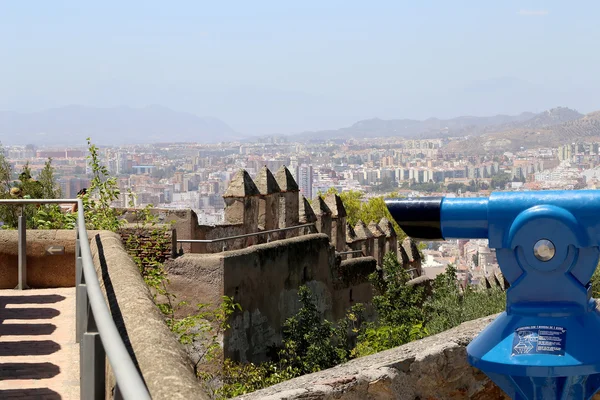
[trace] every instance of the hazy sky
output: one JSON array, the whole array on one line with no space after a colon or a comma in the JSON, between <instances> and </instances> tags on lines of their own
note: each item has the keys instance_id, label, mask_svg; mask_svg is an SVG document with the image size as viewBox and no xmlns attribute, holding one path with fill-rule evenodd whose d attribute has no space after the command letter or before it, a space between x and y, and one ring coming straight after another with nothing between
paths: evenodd
<instances>
[{"instance_id":1,"label":"hazy sky","mask_svg":"<svg viewBox=\"0 0 600 400\"><path fill-rule=\"evenodd\" d=\"M420 118L538 111L557 105L573 107L585 113L600 108L600 2L592 0L568 1L487 0L391 1L308 0L296 1L216 1L38 1L0 0L0 110L32 111L72 104L102 106L159 104L179 110L222 119L238 131L248 133L288 133L311 129L338 128L365 118Z\"/></svg>"}]
</instances>

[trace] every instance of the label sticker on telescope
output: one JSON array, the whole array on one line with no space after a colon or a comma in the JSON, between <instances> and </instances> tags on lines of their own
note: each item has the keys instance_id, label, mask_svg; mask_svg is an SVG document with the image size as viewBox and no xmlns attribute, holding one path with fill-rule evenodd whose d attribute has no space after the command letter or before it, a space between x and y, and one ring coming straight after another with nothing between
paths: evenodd
<instances>
[{"instance_id":1,"label":"label sticker on telescope","mask_svg":"<svg viewBox=\"0 0 600 400\"><path fill-rule=\"evenodd\" d=\"M563 356L565 351L566 337L566 328L555 326L527 326L516 329L514 335L512 349L512 355L545 354Z\"/></svg>"}]
</instances>

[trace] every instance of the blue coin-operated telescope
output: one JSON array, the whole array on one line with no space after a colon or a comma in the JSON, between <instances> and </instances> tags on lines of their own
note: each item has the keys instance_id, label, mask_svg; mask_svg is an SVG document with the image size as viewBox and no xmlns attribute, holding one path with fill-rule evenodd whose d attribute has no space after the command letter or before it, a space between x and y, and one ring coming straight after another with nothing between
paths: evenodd
<instances>
[{"instance_id":1,"label":"blue coin-operated telescope","mask_svg":"<svg viewBox=\"0 0 600 400\"><path fill-rule=\"evenodd\" d=\"M495 248L498 262L504 276L510 284L507 294L506 310L478 335L467 347L469 363L483 371L513 399L590 399L600 386L600 315L592 298L590 280L598 263L600 238L600 191L581 191L559 191L494 193L488 198L423 198L386 200L386 205L394 218L407 235L423 240L459 239L489 239L489 248Z\"/></svg>"}]
</instances>

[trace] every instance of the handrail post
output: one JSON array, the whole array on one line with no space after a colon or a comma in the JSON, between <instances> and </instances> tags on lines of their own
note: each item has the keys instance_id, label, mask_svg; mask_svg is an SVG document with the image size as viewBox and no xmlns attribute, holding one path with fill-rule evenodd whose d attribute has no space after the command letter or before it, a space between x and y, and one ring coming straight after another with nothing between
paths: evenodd
<instances>
[{"instance_id":1,"label":"handrail post","mask_svg":"<svg viewBox=\"0 0 600 400\"><path fill-rule=\"evenodd\" d=\"M177 231L176 229L172 229L171 252L171 258L173 259L177 258Z\"/></svg>"},{"instance_id":2,"label":"handrail post","mask_svg":"<svg viewBox=\"0 0 600 400\"><path fill-rule=\"evenodd\" d=\"M105 399L106 380L105 371L105 351L99 334L96 325L92 310L90 308L87 313L87 323L86 332L83 333L80 346L80 399L103 400Z\"/></svg>"},{"instance_id":3,"label":"handrail post","mask_svg":"<svg viewBox=\"0 0 600 400\"><path fill-rule=\"evenodd\" d=\"M23 214L23 209L21 209L21 213L18 217L18 284L16 288L17 290L21 290L28 289L27 280L27 268L26 245L26 218Z\"/></svg>"}]
</instances>

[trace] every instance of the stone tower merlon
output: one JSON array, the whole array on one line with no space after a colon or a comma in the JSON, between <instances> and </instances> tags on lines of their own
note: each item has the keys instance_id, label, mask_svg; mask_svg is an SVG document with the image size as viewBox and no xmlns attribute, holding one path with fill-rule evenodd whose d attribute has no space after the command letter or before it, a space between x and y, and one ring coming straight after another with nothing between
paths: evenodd
<instances>
[{"instance_id":1,"label":"stone tower merlon","mask_svg":"<svg viewBox=\"0 0 600 400\"><path fill-rule=\"evenodd\" d=\"M363 221L359 220L359 221L354 228L354 230L358 239L363 241L361 250L363 251L364 256L373 256L374 254L373 250L374 246L374 236Z\"/></svg>"},{"instance_id":2,"label":"stone tower merlon","mask_svg":"<svg viewBox=\"0 0 600 400\"><path fill-rule=\"evenodd\" d=\"M378 265L383 265L383 261L385 253L386 241L386 235L376 222L373 221L369 223L368 228L374 237L374 249L373 256L377 262Z\"/></svg>"},{"instance_id":3,"label":"stone tower merlon","mask_svg":"<svg viewBox=\"0 0 600 400\"><path fill-rule=\"evenodd\" d=\"M255 177L254 181L260 193L259 199L258 220L258 228L264 230L273 230L279 228L279 205L281 194L280 188L275 178L269 169L265 165Z\"/></svg>"},{"instance_id":4,"label":"stone tower merlon","mask_svg":"<svg viewBox=\"0 0 600 400\"><path fill-rule=\"evenodd\" d=\"M346 227L347 213L340 197L336 194L328 194L325 198L325 202L331 211L332 213L332 233L331 240L338 252L344 251L346 247Z\"/></svg>"},{"instance_id":5,"label":"stone tower merlon","mask_svg":"<svg viewBox=\"0 0 600 400\"><path fill-rule=\"evenodd\" d=\"M299 194L299 222L301 225L313 223L317 223L317 218L308 200L301 194ZM315 226L303 228L301 234L317 233L316 224Z\"/></svg>"},{"instance_id":6,"label":"stone tower merlon","mask_svg":"<svg viewBox=\"0 0 600 400\"><path fill-rule=\"evenodd\" d=\"M300 224L307 224L317 222L317 217L310 204L308 200L301 194L299 194L299 220Z\"/></svg>"},{"instance_id":7,"label":"stone tower merlon","mask_svg":"<svg viewBox=\"0 0 600 400\"><path fill-rule=\"evenodd\" d=\"M242 169L238 171L231 181L223 197L225 204L225 224L238 225L243 225L246 233L258 232L258 210L260 193L247 171Z\"/></svg>"},{"instance_id":8,"label":"stone tower merlon","mask_svg":"<svg viewBox=\"0 0 600 400\"><path fill-rule=\"evenodd\" d=\"M385 253L391 252L397 254L398 250L397 235L392 223L386 218L384 217L379 221L379 226L386 236L386 240Z\"/></svg>"},{"instance_id":9,"label":"stone tower merlon","mask_svg":"<svg viewBox=\"0 0 600 400\"><path fill-rule=\"evenodd\" d=\"M346 230L346 241L347 247L351 250L362 251L363 244L364 240L359 240L355 232L353 227L347 223ZM353 254L350 258L358 257L362 256L359 254Z\"/></svg>"},{"instance_id":10,"label":"stone tower merlon","mask_svg":"<svg viewBox=\"0 0 600 400\"><path fill-rule=\"evenodd\" d=\"M332 212L327 205L323 199L319 195L313 199L313 209L317 218L317 224L316 222L318 232L325 234L330 237L330 242L332 235L331 231L332 225Z\"/></svg>"},{"instance_id":11,"label":"stone tower merlon","mask_svg":"<svg viewBox=\"0 0 600 400\"><path fill-rule=\"evenodd\" d=\"M289 170L284 165L275 173L275 178L281 192L279 204L279 227L282 228L295 226L299 224L299 189L297 184ZM292 231L286 231L286 237L292 237L297 234Z\"/></svg>"},{"instance_id":12,"label":"stone tower merlon","mask_svg":"<svg viewBox=\"0 0 600 400\"><path fill-rule=\"evenodd\" d=\"M401 245L401 249L406 255L407 262L404 262L404 256L403 259L403 264L406 268L411 269L416 269L413 273L413 277L421 276L422 272L421 257L415 241L410 238L406 238Z\"/></svg>"}]
</instances>

